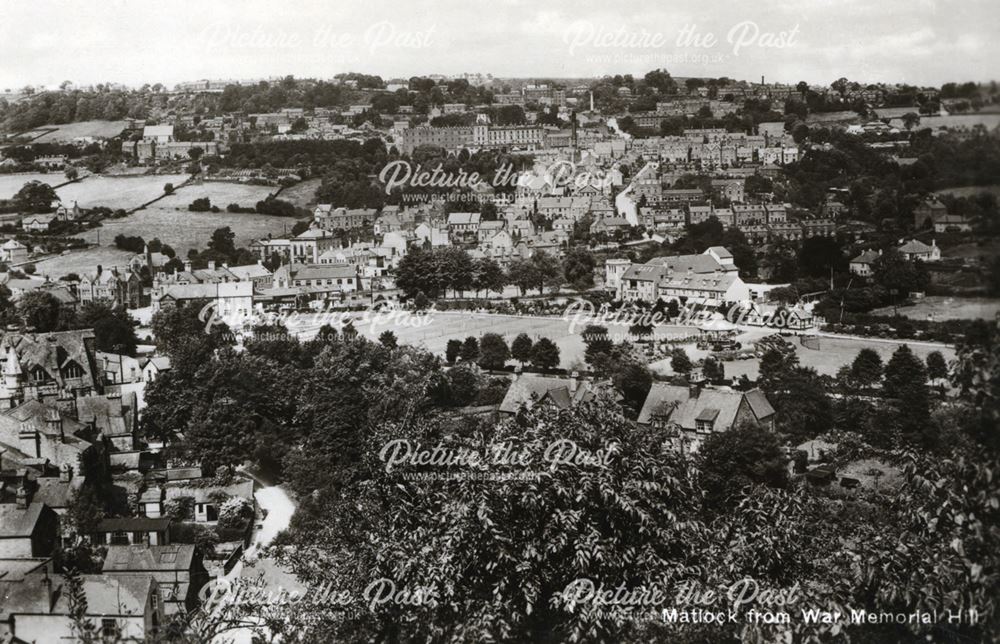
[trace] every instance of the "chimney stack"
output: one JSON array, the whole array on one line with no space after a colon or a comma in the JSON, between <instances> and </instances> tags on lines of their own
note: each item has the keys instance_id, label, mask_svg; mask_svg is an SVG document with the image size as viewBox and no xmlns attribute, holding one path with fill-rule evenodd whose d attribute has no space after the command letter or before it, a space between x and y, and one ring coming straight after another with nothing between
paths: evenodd
<instances>
[{"instance_id":1,"label":"chimney stack","mask_svg":"<svg viewBox=\"0 0 1000 644\"><path fill-rule=\"evenodd\" d=\"M60 468L60 481L65 482L69 482L72 478L73 474L73 470L71 465L65 462Z\"/></svg>"},{"instance_id":2,"label":"chimney stack","mask_svg":"<svg viewBox=\"0 0 1000 644\"><path fill-rule=\"evenodd\" d=\"M570 376L570 380L569 389L571 394L575 394L578 389L579 385L579 371L573 371Z\"/></svg>"},{"instance_id":3,"label":"chimney stack","mask_svg":"<svg viewBox=\"0 0 1000 644\"><path fill-rule=\"evenodd\" d=\"M16 492L15 506L19 509L26 509L28 506L28 494L27 489L23 481L22 482Z\"/></svg>"},{"instance_id":4,"label":"chimney stack","mask_svg":"<svg viewBox=\"0 0 1000 644\"><path fill-rule=\"evenodd\" d=\"M60 413L55 409L49 409L46 414L46 424L52 434L58 434L62 440L65 438L62 419Z\"/></svg>"},{"instance_id":5,"label":"chimney stack","mask_svg":"<svg viewBox=\"0 0 1000 644\"><path fill-rule=\"evenodd\" d=\"M43 576L40 582L45 590L45 594L47 602L45 608L46 613L50 613L53 608L53 597L52 582L48 575L47 567L43 572Z\"/></svg>"},{"instance_id":6,"label":"chimney stack","mask_svg":"<svg viewBox=\"0 0 1000 644\"><path fill-rule=\"evenodd\" d=\"M187 273L192 271L192 261L188 260L184 262L184 269Z\"/></svg>"},{"instance_id":7,"label":"chimney stack","mask_svg":"<svg viewBox=\"0 0 1000 644\"><path fill-rule=\"evenodd\" d=\"M702 386L700 382L694 382L689 385L689 398L695 399L699 397Z\"/></svg>"},{"instance_id":8,"label":"chimney stack","mask_svg":"<svg viewBox=\"0 0 1000 644\"><path fill-rule=\"evenodd\" d=\"M216 262L213 260L209 260L208 263L208 270L210 270L214 271L216 268Z\"/></svg>"}]
</instances>

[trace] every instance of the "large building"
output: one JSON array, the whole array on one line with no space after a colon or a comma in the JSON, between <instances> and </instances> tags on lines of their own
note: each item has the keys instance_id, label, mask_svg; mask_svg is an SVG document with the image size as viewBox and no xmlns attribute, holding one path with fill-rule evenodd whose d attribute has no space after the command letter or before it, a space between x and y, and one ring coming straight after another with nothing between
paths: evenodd
<instances>
[{"instance_id":1,"label":"large building","mask_svg":"<svg viewBox=\"0 0 1000 644\"><path fill-rule=\"evenodd\" d=\"M627 301L641 300L649 303L659 299L666 301L674 300L686 303L698 303L716 307L724 303L751 300L749 289L739 276L731 254L723 247L712 247L702 254L661 257L654 258L645 264L631 264L618 279L618 298ZM613 267L616 273L621 270L618 264ZM612 266L606 266L606 272L610 273Z\"/></svg>"},{"instance_id":2,"label":"large building","mask_svg":"<svg viewBox=\"0 0 1000 644\"><path fill-rule=\"evenodd\" d=\"M456 150L464 148L499 148L536 149L544 146L545 138L545 129L540 126L494 126L481 123L471 126L443 127L420 127L410 128L402 132L402 153L411 154L417 147L429 145L443 148L447 150Z\"/></svg>"},{"instance_id":3,"label":"large building","mask_svg":"<svg viewBox=\"0 0 1000 644\"><path fill-rule=\"evenodd\" d=\"M745 423L752 423L761 426L761 431L773 430L775 411L766 397L760 390L738 391L727 388L704 387L696 384L685 386L662 383L654 383L647 396L639 415L638 422L665 430L667 439L672 448L683 453L695 453L710 434L731 429Z\"/></svg>"}]
</instances>

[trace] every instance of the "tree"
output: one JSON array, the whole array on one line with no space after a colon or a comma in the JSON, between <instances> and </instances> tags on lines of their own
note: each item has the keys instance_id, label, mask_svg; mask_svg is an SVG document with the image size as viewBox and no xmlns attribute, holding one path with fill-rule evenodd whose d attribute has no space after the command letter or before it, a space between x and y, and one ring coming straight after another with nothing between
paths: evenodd
<instances>
[{"instance_id":1,"label":"tree","mask_svg":"<svg viewBox=\"0 0 1000 644\"><path fill-rule=\"evenodd\" d=\"M457 360L461 353L463 345L461 341L457 339L449 339L446 346L446 360L449 364L453 364Z\"/></svg>"},{"instance_id":2,"label":"tree","mask_svg":"<svg viewBox=\"0 0 1000 644\"><path fill-rule=\"evenodd\" d=\"M469 363L475 362L479 359L480 353L478 340L473 336L468 336L465 340L462 345L460 356L463 361Z\"/></svg>"},{"instance_id":3,"label":"tree","mask_svg":"<svg viewBox=\"0 0 1000 644\"><path fill-rule=\"evenodd\" d=\"M38 332L47 332L59 330L61 307L59 300L46 291L36 290L28 292L21 296L17 302L17 312L25 326L32 327Z\"/></svg>"},{"instance_id":4,"label":"tree","mask_svg":"<svg viewBox=\"0 0 1000 644\"><path fill-rule=\"evenodd\" d=\"M391 350L397 348L398 344L397 338L395 334L390 330L385 330L379 337L379 341L381 345Z\"/></svg>"},{"instance_id":5,"label":"tree","mask_svg":"<svg viewBox=\"0 0 1000 644\"><path fill-rule=\"evenodd\" d=\"M834 420L832 400L827 392L828 385L827 378L818 374L815 369L804 367L793 367L784 374L767 395L777 412L777 432L794 440L804 440L821 435L832 429Z\"/></svg>"},{"instance_id":6,"label":"tree","mask_svg":"<svg viewBox=\"0 0 1000 644\"><path fill-rule=\"evenodd\" d=\"M471 404L474 400L478 392L478 377L474 370L467 364L463 364L448 370L448 377L451 395L450 403L454 406L465 406Z\"/></svg>"},{"instance_id":7,"label":"tree","mask_svg":"<svg viewBox=\"0 0 1000 644\"><path fill-rule=\"evenodd\" d=\"M514 340L511 346L511 354L513 358L520 362L522 366L530 360L533 343L530 337L525 333L520 333Z\"/></svg>"},{"instance_id":8,"label":"tree","mask_svg":"<svg viewBox=\"0 0 1000 644\"><path fill-rule=\"evenodd\" d=\"M877 283L892 292L904 297L911 292L921 292L925 291L930 281L928 271L920 260L912 261L908 260L896 250L892 249L885 252L876 259L874 266L874 278Z\"/></svg>"},{"instance_id":9,"label":"tree","mask_svg":"<svg viewBox=\"0 0 1000 644\"><path fill-rule=\"evenodd\" d=\"M235 234L228 225L214 230L208 244L208 249L215 252L226 258L232 257L236 254L235 239Z\"/></svg>"},{"instance_id":10,"label":"tree","mask_svg":"<svg viewBox=\"0 0 1000 644\"><path fill-rule=\"evenodd\" d=\"M574 247L567 254L563 264L564 268L564 277L574 288L581 291L594 287L594 277L595 261L592 253L581 247Z\"/></svg>"},{"instance_id":11,"label":"tree","mask_svg":"<svg viewBox=\"0 0 1000 644\"><path fill-rule=\"evenodd\" d=\"M592 366L601 358L597 356L610 354L613 344L608 333L608 328L597 325L588 325L584 330L581 335L585 345L585 359L586 363Z\"/></svg>"},{"instance_id":12,"label":"tree","mask_svg":"<svg viewBox=\"0 0 1000 644\"><path fill-rule=\"evenodd\" d=\"M540 281L540 274L537 265L530 260L522 259L517 259L510 262L508 268L507 281L512 284L516 285L523 296L529 289L535 287Z\"/></svg>"},{"instance_id":13,"label":"tree","mask_svg":"<svg viewBox=\"0 0 1000 644\"><path fill-rule=\"evenodd\" d=\"M710 434L698 451L701 468L701 485L706 494L706 507L720 511L733 506L748 486L760 484L775 488L785 488L788 484L786 459L776 436L765 429L751 423L745 423L724 431Z\"/></svg>"},{"instance_id":14,"label":"tree","mask_svg":"<svg viewBox=\"0 0 1000 644\"><path fill-rule=\"evenodd\" d=\"M173 193L175 189L173 184L169 182L164 185L163 189L164 193L168 195Z\"/></svg>"},{"instance_id":15,"label":"tree","mask_svg":"<svg viewBox=\"0 0 1000 644\"><path fill-rule=\"evenodd\" d=\"M652 376L649 370L645 365L634 362L629 362L616 372L613 379L615 387L620 391L625 402L636 413L640 410L651 388L652 382Z\"/></svg>"},{"instance_id":16,"label":"tree","mask_svg":"<svg viewBox=\"0 0 1000 644\"><path fill-rule=\"evenodd\" d=\"M907 130L912 130L912 128L920 124L921 119L919 114L912 112L908 112L902 116L903 123Z\"/></svg>"},{"instance_id":17,"label":"tree","mask_svg":"<svg viewBox=\"0 0 1000 644\"><path fill-rule=\"evenodd\" d=\"M533 346L531 352L531 362L533 366L543 370L548 370L558 366L560 358L560 352L558 346L547 337L541 337Z\"/></svg>"},{"instance_id":18,"label":"tree","mask_svg":"<svg viewBox=\"0 0 1000 644\"><path fill-rule=\"evenodd\" d=\"M939 351L933 351L927 355L926 362L928 377L932 380L938 380L948 378L948 366L941 352Z\"/></svg>"},{"instance_id":19,"label":"tree","mask_svg":"<svg viewBox=\"0 0 1000 644\"><path fill-rule=\"evenodd\" d=\"M725 368L723 362L713 356L708 356L705 360L702 369L703 377L710 382L714 383L718 383L725 380Z\"/></svg>"},{"instance_id":20,"label":"tree","mask_svg":"<svg viewBox=\"0 0 1000 644\"><path fill-rule=\"evenodd\" d=\"M883 370L883 363L879 354L871 348L865 348L860 351L854 360L851 367L850 372L851 379L860 386L866 388L870 387L879 382L882 376Z\"/></svg>"},{"instance_id":21,"label":"tree","mask_svg":"<svg viewBox=\"0 0 1000 644\"><path fill-rule=\"evenodd\" d=\"M485 290L487 294L491 291L501 293L506 283L506 277L503 270L497 262L490 258L481 258L474 261L473 266L473 272L472 287L477 293L481 290Z\"/></svg>"},{"instance_id":22,"label":"tree","mask_svg":"<svg viewBox=\"0 0 1000 644\"><path fill-rule=\"evenodd\" d=\"M510 351L503 337L495 333L487 333L482 336L480 344L480 353L479 364L483 369L498 370L503 369L507 361L510 357Z\"/></svg>"},{"instance_id":23,"label":"tree","mask_svg":"<svg viewBox=\"0 0 1000 644\"><path fill-rule=\"evenodd\" d=\"M25 183L19 191L13 196L13 202L22 212L37 213L50 213L53 209L53 203L59 200L58 196L53 188L49 184L34 180Z\"/></svg>"},{"instance_id":24,"label":"tree","mask_svg":"<svg viewBox=\"0 0 1000 644\"><path fill-rule=\"evenodd\" d=\"M688 376L693 368L693 364L684 349L680 347L675 347L671 353L671 368L677 375Z\"/></svg>"},{"instance_id":25,"label":"tree","mask_svg":"<svg viewBox=\"0 0 1000 644\"><path fill-rule=\"evenodd\" d=\"M524 467L515 464L491 466L491 471L511 479L501 488L483 477L447 479L424 486L402 479L399 471L429 469L400 466L388 473L381 466L314 510L316 519L291 536L298 547L284 548L296 573L320 567L324 578L353 596L379 577L392 578L398 589L424 587L433 579L437 601L403 607L388 603L349 619L340 607L320 606L321 640L377 640L391 632L398 641L481 641L502 632L504 641L629 641L633 626L596 616L597 604L570 604L563 590L576 579L625 580L640 587L658 585L679 558L696 551L698 494L690 466L664 447L662 436L646 428L636 428L607 400L563 410L543 404L464 439L427 420L411 427L397 423L377 428L372 441L382 446L395 439L418 443L440 435L444 450L472 449L488 463L496 449L512 442L538 466L549 446L570 441L586 454L607 453L604 466L567 463L546 470L544 485L518 476ZM352 552L352 557L326 557L332 552ZM383 555L394 552L395 564Z\"/></svg>"},{"instance_id":26,"label":"tree","mask_svg":"<svg viewBox=\"0 0 1000 644\"><path fill-rule=\"evenodd\" d=\"M77 180L79 176L79 172L77 168L72 166L70 166L65 169L64 175L67 180L72 182Z\"/></svg>"},{"instance_id":27,"label":"tree","mask_svg":"<svg viewBox=\"0 0 1000 644\"><path fill-rule=\"evenodd\" d=\"M929 394L927 386L927 372L923 363L905 343L894 352L885 369L883 390L886 396L897 401L898 415L901 431L911 433L921 433L928 428L929 410Z\"/></svg>"}]
</instances>

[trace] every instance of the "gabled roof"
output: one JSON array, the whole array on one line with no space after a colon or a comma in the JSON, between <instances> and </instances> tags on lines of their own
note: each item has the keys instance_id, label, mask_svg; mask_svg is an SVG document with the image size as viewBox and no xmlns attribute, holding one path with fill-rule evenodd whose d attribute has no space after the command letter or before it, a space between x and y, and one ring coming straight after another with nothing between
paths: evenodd
<instances>
[{"instance_id":1,"label":"gabled roof","mask_svg":"<svg viewBox=\"0 0 1000 644\"><path fill-rule=\"evenodd\" d=\"M755 390L744 392L727 389L710 387L702 388L693 397L691 387L659 383L654 383L644 403L638 419L641 424L651 423L655 418L666 418L668 422L675 423L686 430L695 430L699 421L715 421L715 429L724 430L733 426L741 404L745 398L757 420L765 420L775 412L762 392Z\"/></svg>"},{"instance_id":2,"label":"gabled roof","mask_svg":"<svg viewBox=\"0 0 1000 644\"><path fill-rule=\"evenodd\" d=\"M850 261L851 264L872 264L880 257L879 253L873 250L866 250Z\"/></svg>"},{"instance_id":3,"label":"gabled roof","mask_svg":"<svg viewBox=\"0 0 1000 644\"><path fill-rule=\"evenodd\" d=\"M118 571L127 572L140 571L144 572L161 571L182 571L191 569L195 548L194 544L178 544L176 545L113 545L108 547L102 572L106 573Z\"/></svg>"},{"instance_id":4,"label":"gabled roof","mask_svg":"<svg viewBox=\"0 0 1000 644\"><path fill-rule=\"evenodd\" d=\"M591 400L593 396L593 385L588 381L578 381L576 391L572 390L573 381L563 378L530 374L522 374L513 381L498 409L502 412L515 413L524 405L531 406L534 396L540 402L544 400L556 405L561 409L565 409L577 404Z\"/></svg>"},{"instance_id":5,"label":"gabled roof","mask_svg":"<svg viewBox=\"0 0 1000 644\"><path fill-rule=\"evenodd\" d=\"M914 254L923 254L932 252L932 247L925 244L924 243L914 239L909 241L898 248L899 253Z\"/></svg>"},{"instance_id":6,"label":"gabled roof","mask_svg":"<svg viewBox=\"0 0 1000 644\"><path fill-rule=\"evenodd\" d=\"M25 508L19 508L15 505L8 503L0 504L0 538L26 538L32 535L43 511L44 504L39 502L32 502Z\"/></svg>"}]
</instances>

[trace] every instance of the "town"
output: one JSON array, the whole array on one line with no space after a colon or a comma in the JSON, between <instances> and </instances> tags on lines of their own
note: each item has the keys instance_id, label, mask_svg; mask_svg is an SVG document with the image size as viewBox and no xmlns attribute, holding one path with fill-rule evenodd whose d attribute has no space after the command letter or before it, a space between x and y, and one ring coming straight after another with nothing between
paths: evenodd
<instances>
[{"instance_id":1,"label":"town","mask_svg":"<svg viewBox=\"0 0 1000 644\"><path fill-rule=\"evenodd\" d=\"M478 73L398 77L343 72L326 78L207 79L167 85L74 84L9 88L0 95L0 636L4 642L105 641L610 641L833 640L842 632L877 641L995 640L1000 635L998 517L1000 309L1000 94L995 83L902 84L680 76L658 67L642 75L517 78ZM739 628L720 619L698 637L686 620L643 620L636 607L615 606L615 619L558 593L575 578L635 593L661 584L724 588L746 577L772 588L802 587L801 614L979 612L959 625L926 620L752 620L758 605L715 607L741 615ZM663 614L696 614L702 607L676 605Z\"/></svg>"}]
</instances>

